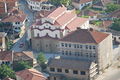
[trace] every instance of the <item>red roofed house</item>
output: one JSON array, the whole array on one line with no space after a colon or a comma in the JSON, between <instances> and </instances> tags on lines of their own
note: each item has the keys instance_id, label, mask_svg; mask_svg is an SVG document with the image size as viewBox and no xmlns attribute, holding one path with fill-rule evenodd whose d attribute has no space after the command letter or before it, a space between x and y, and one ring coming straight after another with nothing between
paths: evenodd
<instances>
[{"instance_id":1,"label":"red roofed house","mask_svg":"<svg viewBox=\"0 0 120 80\"><path fill-rule=\"evenodd\" d=\"M29 33L28 40L30 40L31 38L32 46L33 50L39 51L43 50L41 51L50 52L55 52L57 51L56 46L57 46L56 43L57 43L56 41L64 36L70 32L76 30L78 26L79 27L83 29L88 29L89 27L89 19L85 18L77 17L77 15L76 15L74 10L67 10L67 8L63 6L62 6L60 7L59 7L50 13L45 17L42 18L34 24L32 26L30 31L29 29L29 31L28 35ZM48 40L48 38L51 39L52 39L52 40ZM43 39L45 40L42 40ZM53 40L54 39L54 42Z\"/></svg>"},{"instance_id":2,"label":"red roofed house","mask_svg":"<svg viewBox=\"0 0 120 80\"><path fill-rule=\"evenodd\" d=\"M17 80L47 80L47 78L40 72L34 69L27 69L17 72L16 73Z\"/></svg>"},{"instance_id":3,"label":"red roofed house","mask_svg":"<svg viewBox=\"0 0 120 80\"><path fill-rule=\"evenodd\" d=\"M96 31L92 29L89 30L85 29L78 29L74 31L65 36L61 39L60 40L58 44L58 52L61 56L60 58L58 57L57 59L53 59L49 61L48 62L48 72L49 70L51 80L62 80L63 77L67 77L68 78L72 77L73 78L77 78L79 80L94 80L94 79L96 76L97 75L104 71L107 67L111 66L113 58L113 53L112 38L112 34L100 32ZM91 63L93 63L97 64L92 66ZM90 60L90 64L89 62ZM91 67L90 66L91 64ZM89 71L90 70L92 71Z\"/></svg>"},{"instance_id":4,"label":"red roofed house","mask_svg":"<svg viewBox=\"0 0 120 80\"><path fill-rule=\"evenodd\" d=\"M90 5L92 5L93 0L72 0L72 4L75 8L80 10L84 7Z\"/></svg>"},{"instance_id":5,"label":"red roofed house","mask_svg":"<svg viewBox=\"0 0 120 80\"><path fill-rule=\"evenodd\" d=\"M12 24L12 26L14 26L12 27L13 29L14 30L18 32L19 32L21 27L24 25L25 25L25 21L26 21L26 14L24 14L24 12L22 12L21 10L15 9L16 8L12 9L7 16L5 16L4 18L2 18L1 22L3 22L3 23L11 23ZM14 28L13 27L14 27Z\"/></svg>"},{"instance_id":6,"label":"red roofed house","mask_svg":"<svg viewBox=\"0 0 120 80\"><path fill-rule=\"evenodd\" d=\"M15 5L17 1L18 0L0 0L0 15L2 15L6 13L8 13L8 11L14 7L15 7Z\"/></svg>"}]
</instances>

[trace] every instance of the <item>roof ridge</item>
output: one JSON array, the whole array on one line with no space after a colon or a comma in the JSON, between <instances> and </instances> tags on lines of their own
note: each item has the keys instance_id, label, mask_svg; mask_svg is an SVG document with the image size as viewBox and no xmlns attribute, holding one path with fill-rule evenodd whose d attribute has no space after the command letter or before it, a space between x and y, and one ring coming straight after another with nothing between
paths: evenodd
<instances>
[{"instance_id":1,"label":"roof ridge","mask_svg":"<svg viewBox=\"0 0 120 80\"><path fill-rule=\"evenodd\" d=\"M96 44L97 42L95 38L94 39L92 32L90 30L89 33L92 38L95 42Z\"/></svg>"}]
</instances>

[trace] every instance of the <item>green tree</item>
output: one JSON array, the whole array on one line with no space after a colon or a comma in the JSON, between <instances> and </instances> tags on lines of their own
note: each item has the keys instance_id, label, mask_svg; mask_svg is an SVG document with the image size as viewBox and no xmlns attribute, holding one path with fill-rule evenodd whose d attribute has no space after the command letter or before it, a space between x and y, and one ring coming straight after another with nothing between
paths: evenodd
<instances>
[{"instance_id":1,"label":"green tree","mask_svg":"<svg viewBox=\"0 0 120 80\"><path fill-rule=\"evenodd\" d=\"M106 12L108 13L112 12L116 10L120 9L120 5L111 3L109 4L107 4L106 9L107 7Z\"/></svg>"},{"instance_id":2,"label":"green tree","mask_svg":"<svg viewBox=\"0 0 120 80\"><path fill-rule=\"evenodd\" d=\"M49 1L55 5L55 6L59 6L63 4L63 5L68 6L71 4L71 0L51 0Z\"/></svg>"},{"instance_id":3,"label":"green tree","mask_svg":"<svg viewBox=\"0 0 120 80\"><path fill-rule=\"evenodd\" d=\"M33 66L29 66L31 65L27 62L25 61L20 61L16 63L15 64L13 67L14 70L17 71L18 71L31 68Z\"/></svg>"},{"instance_id":4,"label":"green tree","mask_svg":"<svg viewBox=\"0 0 120 80\"><path fill-rule=\"evenodd\" d=\"M60 3L64 5L64 6L68 6L71 5L71 0L60 0Z\"/></svg>"},{"instance_id":5,"label":"green tree","mask_svg":"<svg viewBox=\"0 0 120 80\"><path fill-rule=\"evenodd\" d=\"M9 77L13 79L15 79L15 72L8 66L4 64L0 66L0 79L5 79L3 78Z\"/></svg>"},{"instance_id":6,"label":"green tree","mask_svg":"<svg viewBox=\"0 0 120 80\"><path fill-rule=\"evenodd\" d=\"M118 31L120 31L120 19L116 20L114 20L114 22L111 27L111 29Z\"/></svg>"},{"instance_id":7,"label":"green tree","mask_svg":"<svg viewBox=\"0 0 120 80\"><path fill-rule=\"evenodd\" d=\"M47 61L45 57L44 53L40 53L39 55L38 53L37 61L40 66L41 66L42 70L44 70L45 69L47 65L44 63Z\"/></svg>"}]
</instances>

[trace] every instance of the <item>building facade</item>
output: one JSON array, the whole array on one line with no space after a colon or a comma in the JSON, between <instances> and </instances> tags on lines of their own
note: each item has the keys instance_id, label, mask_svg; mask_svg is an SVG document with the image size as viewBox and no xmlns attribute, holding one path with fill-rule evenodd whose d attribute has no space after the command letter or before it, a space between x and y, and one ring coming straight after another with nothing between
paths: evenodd
<instances>
[{"instance_id":1,"label":"building facade","mask_svg":"<svg viewBox=\"0 0 120 80\"><path fill-rule=\"evenodd\" d=\"M54 6L48 2L47 1L49 0L27 0L28 5L29 9L34 10L32 11L36 11L47 10L48 11L54 8Z\"/></svg>"}]
</instances>

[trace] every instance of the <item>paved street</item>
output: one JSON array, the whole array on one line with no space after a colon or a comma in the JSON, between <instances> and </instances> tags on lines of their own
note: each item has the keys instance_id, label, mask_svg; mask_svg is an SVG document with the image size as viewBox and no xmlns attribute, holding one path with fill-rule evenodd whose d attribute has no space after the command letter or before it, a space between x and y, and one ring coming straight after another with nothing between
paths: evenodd
<instances>
[{"instance_id":1,"label":"paved street","mask_svg":"<svg viewBox=\"0 0 120 80\"><path fill-rule=\"evenodd\" d=\"M120 68L116 68L118 64L118 62L114 64L115 65L111 67L107 70L101 75L95 80L120 80Z\"/></svg>"}]
</instances>

